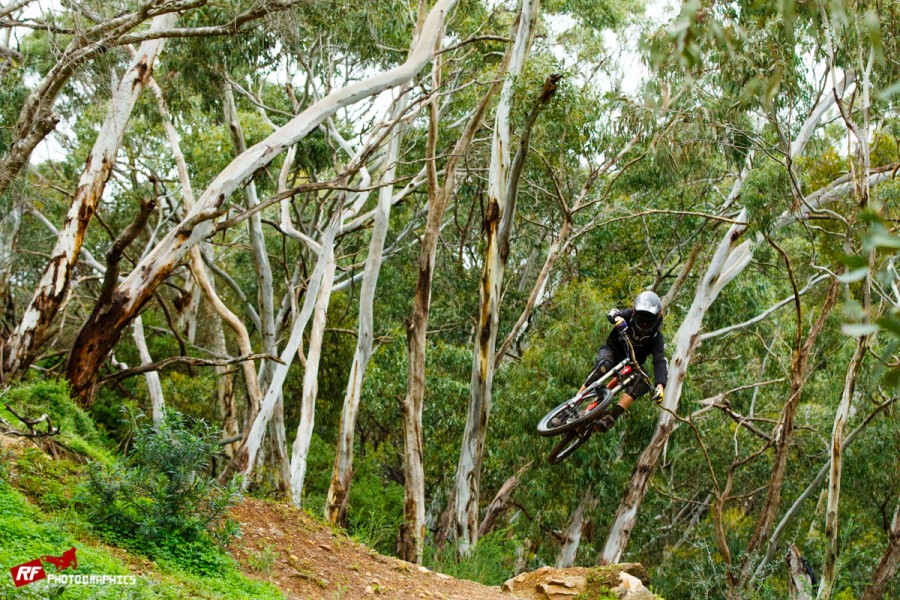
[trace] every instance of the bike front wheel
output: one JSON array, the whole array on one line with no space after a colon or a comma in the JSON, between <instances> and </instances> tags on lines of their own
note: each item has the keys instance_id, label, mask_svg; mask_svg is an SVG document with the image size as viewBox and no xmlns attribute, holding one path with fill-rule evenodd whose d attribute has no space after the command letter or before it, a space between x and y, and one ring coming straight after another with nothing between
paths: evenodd
<instances>
[{"instance_id":1,"label":"bike front wheel","mask_svg":"<svg viewBox=\"0 0 900 600\"><path fill-rule=\"evenodd\" d=\"M543 436L553 436L572 431L584 424L588 423L599 417L612 402L612 393L606 388L600 388L597 395L584 397L574 404L570 404L571 401L564 402L553 409L542 418L537 427L538 433Z\"/></svg>"}]
</instances>

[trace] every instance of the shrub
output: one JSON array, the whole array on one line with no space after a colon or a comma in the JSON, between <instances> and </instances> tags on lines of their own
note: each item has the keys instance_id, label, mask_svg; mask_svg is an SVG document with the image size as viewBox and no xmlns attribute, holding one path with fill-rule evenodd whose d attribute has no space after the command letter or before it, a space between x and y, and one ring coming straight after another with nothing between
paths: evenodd
<instances>
[{"instance_id":1,"label":"shrub","mask_svg":"<svg viewBox=\"0 0 900 600\"><path fill-rule=\"evenodd\" d=\"M208 573L219 570L226 559L217 546L223 546L238 532L236 523L227 518L227 510L239 497L237 483L222 487L207 474L213 455L217 450L218 431L202 422L192 420L174 411L168 411L163 422L157 426L145 421L142 414L136 419L133 445L125 461L110 467L92 465L83 489L84 505L94 528L109 540L157 559L169 560L191 572Z\"/></svg>"}]
</instances>

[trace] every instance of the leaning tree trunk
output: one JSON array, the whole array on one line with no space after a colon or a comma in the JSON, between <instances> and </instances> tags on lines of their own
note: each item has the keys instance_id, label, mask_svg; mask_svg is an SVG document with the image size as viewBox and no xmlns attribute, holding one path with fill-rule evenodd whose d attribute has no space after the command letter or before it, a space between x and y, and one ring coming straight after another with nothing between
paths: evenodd
<instances>
[{"instance_id":1,"label":"leaning tree trunk","mask_svg":"<svg viewBox=\"0 0 900 600\"><path fill-rule=\"evenodd\" d=\"M859 600L881 600L885 595L888 586L894 578L900 558L900 502L894 514L886 548L881 561L872 576L870 584Z\"/></svg>"},{"instance_id":2,"label":"leaning tree trunk","mask_svg":"<svg viewBox=\"0 0 900 600\"><path fill-rule=\"evenodd\" d=\"M258 296L258 309L263 350L266 354L276 355L278 351L275 336L275 317L274 284L272 271L268 256L260 213L255 211L248 219L248 231L257 278ZM282 414L283 397L279 396L276 407L274 419L269 423L269 451L267 456L271 462L270 467L275 489L286 490L290 476L290 467L287 455L286 436ZM233 95L231 84L225 81L222 88L224 116L228 127L236 155L239 156L246 151L247 147ZM252 209L259 204L256 186L252 180L242 189L247 208ZM274 362L263 360L258 373L260 389L266 391Z\"/></svg>"},{"instance_id":3,"label":"leaning tree trunk","mask_svg":"<svg viewBox=\"0 0 900 600\"><path fill-rule=\"evenodd\" d=\"M841 486L842 464L845 428L850 417L850 412L856 381L867 347L867 336L861 336L849 365L839 405L836 412L831 443L831 462L825 524L825 534L827 542L826 553L818 595L819 599L828 600L832 596L836 575L836 568L838 553L838 535L839 523L838 514Z\"/></svg>"},{"instance_id":4,"label":"leaning tree trunk","mask_svg":"<svg viewBox=\"0 0 900 600\"><path fill-rule=\"evenodd\" d=\"M457 0L438 0L426 19L416 48L403 64L333 91L235 159L209 185L192 210L145 256L119 285L109 306L96 308L79 333L77 346L70 355L69 368L73 393L84 401L88 401L100 367L118 340L124 327L128 325L152 296L154 291L168 276L188 250L215 233L217 226L215 222L226 199L248 179L273 161L280 153L300 140L336 111L410 80L433 58L435 44L441 33L446 15Z\"/></svg>"},{"instance_id":5,"label":"leaning tree trunk","mask_svg":"<svg viewBox=\"0 0 900 600\"><path fill-rule=\"evenodd\" d=\"M226 356L227 350L222 324L226 322L235 333L242 356L252 354L252 347L246 326L224 303L217 294L213 280L209 276L202 254L204 247L203 243L190 249L189 268L194 281L211 309L209 318L215 320L210 325L212 332L211 341L215 352ZM190 212L195 204L192 185L186 161L181 150L179 136L172 123L162 91L151 77L149 84L157 99L157 106L176 166L182 188L182 204L185 212ZM233 378L227 366L215 367L218 378L217 393L226 438L234 438L238 431ZM259 409L261 395L255 367L251 361L243 361L241 365L249 402L248 415L251 419ZM236 448L233 443L225 446L226 455L233 456Z\"/></svg>"},{"instance_id":6,"label":"leaning tree trunk","mask_svg":"<svg viewBox=\"0 0 900 600\"><path fill-rule=\"evenodd\" d=\"M341 417L334 465L325 508L325 517L334 524L346 525L346 512L353 470L354 434L365 372L372 354L374 329L373 322L374 298L388 230L393 193L393 184L380 187L369 248L360 291L357 344L346 389ZM399 158L403 131L403 126L399 124L388 144L384 159L386 166L381 178L384 183L394 179ZM395 121L406 111L408 84L400 89L398 97L389 121ZM423 1L420 5L420 28L425 6Z\"/></svg>"},{"instance_id":7,"label":"leaning tree trunk","mask_svg":"<svg viewBox=\"0 0 900 600\"><path fill-rule=\"evenodd\" d=\"M563 543L557 556L556 564L556 568L568 568L574 566L577 553L585 524L585 513L590 512L597 503L597 500L589 489L583 496L569 523Z\"/></svg>"},{"instance_id":8,"label":"leaning tree trunk","mask_svg":"<svg viewBox=\"0 0 900 600\"><path fill-rule=\"evenodd\" d=\"M302 390L300 420L293 446L290 465L290 486L293 505L299 508L302 506L302 494L314 422L314 414L318 385L318 373L327 314L335 272L336 263L332 238L330 247L323 246L321 252L327 256L324 272L313 312Z\"/></svg>"},{"instance_id":9,"label":"leaning tree trunk","mask_svg":"<svg viewBox=\"0 0 900 600\"><path fill-rule=\"evenodd\" d=\"M746 211L742 211L720 243L703 277L697 287L692 304L674 338L675 348L666 393L657 427L650 441L640 456L627 485L600 557L600 563L611 564L619 561L635 524L640 505L646 493L650 478L669 438L677 423L674 415L678 409L681 391L692 354L698 342L697 337L701 328L704 315L726 284L739 274L752 258L749 241L738 245L739 239L746 229Z\"/></svg>"},{"instance_id":10,"label":"leaning tree trunk","mask_svg":"<svg viewBox=\"0 0 900 600\"><path fill-rule=\"evenodd\" d=\"M835 304L839 281L835 279L822 306L818 317L810 328L805 341L801 341L801 333L802 323L798 292L795 287L795 299L797 314L797 333L791 367L791 374L788 398L781 412L775 431L773 442L775 453L772 469L766 489L766 494L755 529L745 549L739 570L728 575L732 588L739 589L749 584L752 578L751 567L751 557L755 556L757 548L768 539L774 525L780 503L781 489L785 478L789 454L793 439L796 414L806 380L809 360L815 343L825 324L827 317Z\"/></svg>"},{"instance_id":11,"label":"leaning tree trunk","mask_svg":"<svg viewBox=\"0 0 900 600\"><path fill-rule=\"evenodd\" d=\"M303 305L293 323L290 336L280 356L281 362L277 364L272 374L272 378L259 411L251 421L251 425L244 434L240 449L235 458L235 467L243 472L245 486L253 471L266 429L274 411L289 369L301 345L306 327L312 315L331 261L335 238L341 222L340 209L337 208L328 225L321 239L321 247L316 264L308 282Z\"/></svg>"},{"instance_id":12,"label":"leaning tree trunk","mask_svg":"<svg viewBox=\"0 0 900 600\"><path fill-rule=\"evenodd\" d=\"M138 97L151 74L155 62L164 45L164 38L142 42L135 58L113 91L104 121L86 163L68 213L38 286L17 327L7 344L3 371L10 379L29 367L43 341L57 311L65 298L87 229L101 198L110 175L132 111ZM179 18L173 13L155 17L150 28L155 30L170 29Z\"/></svg>"},{"instance_id":13,"label":"leaning tree trunk","mask_svg":"<svg viewBox=\"0 0 900 600\"><path fill-rule=\"evenodd\" d=\"M488 201L484 218L484 227L486 238L486 251L480 283L480 298L478 320L476 327L469 401L455 483L455 523L459 554L466 554L478 535L479 492L484 443L490 411L495 349L499 320L499 307L502 284L515 208L514 202L509 202L508 180L510 164L511 111L513 86L522 71L530 49L539 12L540 0L522 0L522 4L509 67L501 92L495 119L488 179Z\"/></svg>"}]
</instances>

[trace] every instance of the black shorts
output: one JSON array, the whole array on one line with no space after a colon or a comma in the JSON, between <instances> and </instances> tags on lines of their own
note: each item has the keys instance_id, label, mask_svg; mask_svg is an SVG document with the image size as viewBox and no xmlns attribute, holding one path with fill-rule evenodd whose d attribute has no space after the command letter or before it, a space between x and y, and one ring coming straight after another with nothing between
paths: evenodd
<instances>
[{"instance_id":1,"label":"black shorts","mask_svg":"<svg viewBox=\"0 0 900 600\"><path fill-rule=\"evenodd\" d=\"M604 344L598 351L595 364L599 364L602 360L609 363L609 369L617 365L626 358L624 355L619 355L611 348ZM633 398L637 398L649 392L650 388L640 376L636 375L635 380L630 383L624 390L627 394Z\"/></svg>"}]
</instances>

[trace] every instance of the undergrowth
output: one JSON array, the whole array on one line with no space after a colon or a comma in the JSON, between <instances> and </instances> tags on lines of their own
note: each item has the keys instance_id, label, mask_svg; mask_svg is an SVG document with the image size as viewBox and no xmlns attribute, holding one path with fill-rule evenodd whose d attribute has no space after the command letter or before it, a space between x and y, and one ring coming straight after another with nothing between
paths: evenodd
<instances>
[{"instance_id":1,"label":"undergrowth","mask_svg":"<svg viewBox=\"0 0 900 600\"><path fill-rule=\"evenodd\" d=\"M250 580L241 574L237 564L220 546L237 532L233 525L227 525L226 510L236 498L233 487L217 487L207 473L210 457L215 450L215 431L173 413L159 430L140 422L129 456L117 462L88 415L70 399L64 382L43 381L22 384L6 390L0 403L8 403L20 415L32 418L46 412L60 429L59 436L40 445L56 450L60 457L52 458L30 442L12 451L0 448L0 598L43 598L85 599L128 598L137 600L195 598L222 600L237 598L272 600L283 598L281 592L269 583ZM75 546L78 568L65 574L90 575L136 575L135 585L52 585L45 579L16 589L9 569L43 556L57 556ZM16 418L1 408L2 416L13 424ZM108 494L104 499L92 493L92 486ZM49 563L43 563L48 573L55 571Z\"/></svg>"},{"instance_id":2,"label":"undergrowth","mask_svg":"<svg viewBox=\"0 0 900 600\"><path fill-rule=\"evenodd\" d=\"M462 579L466 579L493 586L502 584L514 571L514 563L517 550L521 544L508 529L498 529L479 539L476 545L462 558L458 558L458 548L452 544L448 544L440 552L430 543L425 546L424 564L430 569Z\"/></svg>"},{"instance_id":3,"label":"undergrowth","mask_svg":"<svg viewBox=\"0 0 900 600\"><path fill-rule=\"evenodd\" d=\"M240 498L237 483L221 487L208 472L212 456L217 450L218 431L199 421L192 420L174 411L168 411L163 421L156 426L140 415L134 427L135 435L131 449L125 460L110 466L91 465L79 500L95 530L106 540L158 560L169 561L193 573L213 574L227 567L227 560L221 549L238 533L237 523L227 517L227 510Z\"/></svg>"},{"instance_id":4,"label":"undergrowth","mask_svg":"<svg viewBox=\"0 0 900 600\"><path fill-rule=\"evenodd\" d=\"M221 600L236 598L275 600L283 597L277 589L266 583L252 581L242 576L230 558L224 557L224 566L213 576L189 572L171 563L156 564L129 556L91 538L89 522L70 505L65 510L51 510L29 502L17 487L21 480L19 472L22 465L42 461L44 472L51 473L47 464L56 462L43 455L26 454L14 457L8 453L0 458L0 587L0 598L57 598L80 600L129 598L135 600L198 598ZM46 579L17 589L8 573L10 568L45 555L58 555L72 547L76 548L78 565L74 573L81 575L136 575L135 585L69 585L49 584ZM53 573L53 567L46 564L48 571Z\"/></svg>"},{"instance_id":5,"label":"undergrowth","mask_svg":"<svg viewBox=\"0 0 900 600\"><path fill-rule=\"evenodd\" d=\"M44 413L48 414L54 426L59 427L59 434L53 438L64 448L104 464L113 463L113 457L106 446L106 440L98 431L91 417L70 398L67 381L47 379L23 383L5 390L0 405L7 404L20 415L26 418L36 418ZM15 426L21 425L16 417L4 407L0 406L0 414L9 422ZM40 431L44 431L45 423L37 426Z\"/></svg>"}]
</instances>

